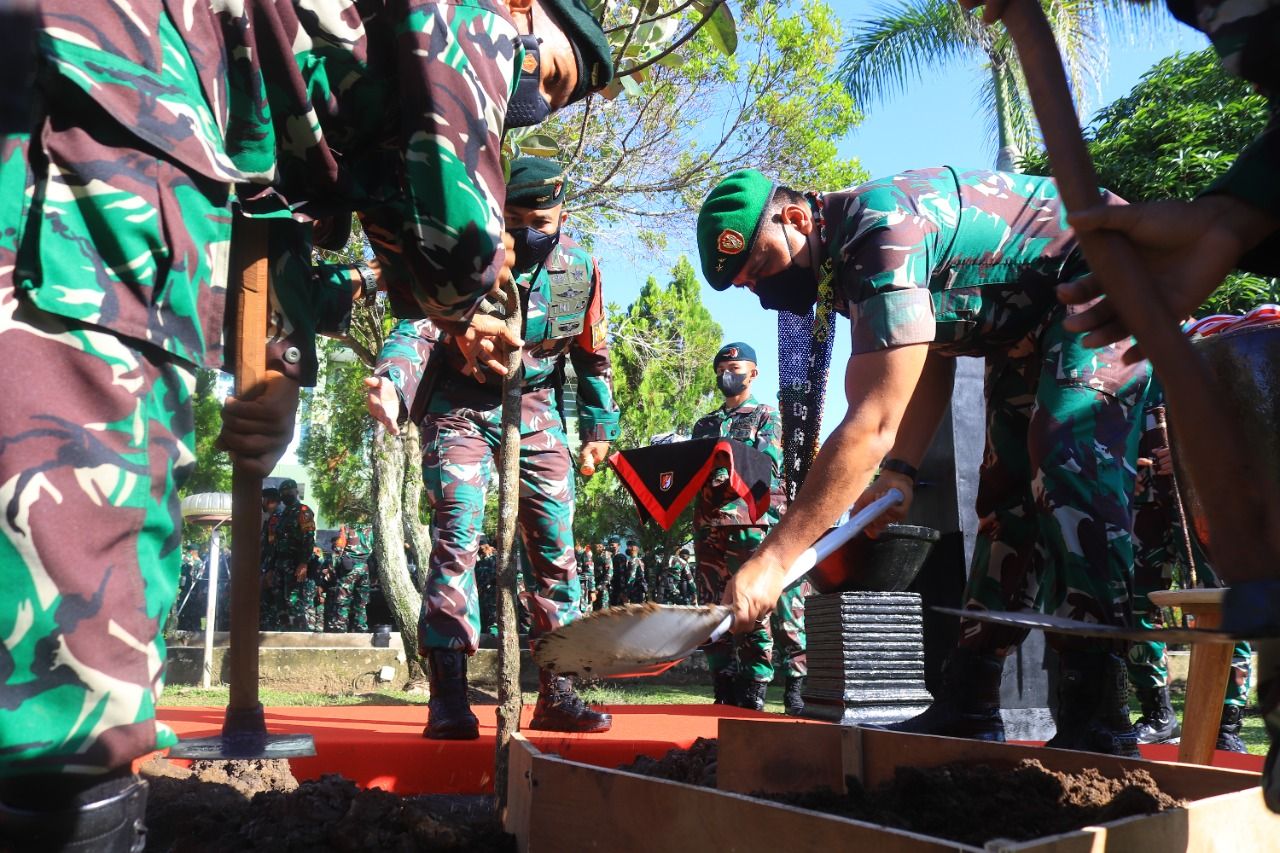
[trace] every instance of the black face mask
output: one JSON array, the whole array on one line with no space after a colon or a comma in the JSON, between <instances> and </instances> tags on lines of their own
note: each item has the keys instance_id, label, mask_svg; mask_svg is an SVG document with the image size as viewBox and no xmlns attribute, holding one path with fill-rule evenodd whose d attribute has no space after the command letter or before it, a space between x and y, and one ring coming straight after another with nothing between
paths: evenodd
<instances>
[{"instance_id":1,"label":"black face mask","mask_svg":"<svg viewBox=\"0 0 1280 853\"><path fill-rule=\"evenodd\" d=\"M768 310L784 311L801 316L806 316L816 301L818 285L812 269L797 266L788 241L787 246L790 259L788 266L776 274L755 280L754 290L762 307ZM783 222L784 239L786 234L786 223Z\"/></svg>"},{"instance_id":2,"label":"black face mask","mask_svg":"<svg viewBox=\"0 0 1280 853\"><path fill-rule=\"evenodd\" d=\"M533 35L521 35L519 39L525 50L525 64L522 68L520 78L507 106L505 118L505 127L509 129L533 126L541 123L549 117L552 110L540 91L541 79L540 41ZM526 71L523 67L532 67L532 71ZM529 62L531 56L534 62Z\"/></svg>"},{"instance_id":3,"label":"black face mask","mask_svg":"<svg viewBox=\"0 0 1280 853\"><path fill-rule=\"evenodd\" d=\"M728 370L724 370L717 376L717 385L719 390L727 397L734 397L746 390L747 374L734 373Z\"/></svg>"},{"instance_id":4,"label":"black face mask","mask_svg":"<svg viewBox=\"0 0 1280 853\"><path fill-rule=\"evenodd\" d=\"M528 226L509 230L515 244L515 269L517 273L529 271L539 264L544 262L558 243L560 236L559 230L552 234L547 234Z\"/></svg>"}]
</instances>

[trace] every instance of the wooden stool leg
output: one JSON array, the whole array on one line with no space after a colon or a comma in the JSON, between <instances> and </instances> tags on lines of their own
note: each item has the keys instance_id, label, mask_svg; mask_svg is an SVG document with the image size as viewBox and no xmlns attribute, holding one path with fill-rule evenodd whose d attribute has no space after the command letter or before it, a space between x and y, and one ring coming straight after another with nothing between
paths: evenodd
<instances>
[{"instance_id":1,"label":"wooden stool leg","mask_svg":"<svg viewBox=\"0 0 1280 853\"><path fill-rule=\"evenodd\" d=\"M1181 740L1178 755L1179 762L1211 765L1218 734L1233 650L1231 645L1223 643L1195 643L1191 648ZM1217 628L1220 620L1220 614L1215 607L1211 612L1197 613L1197 628Z\"/></svg>"}]
</instances>

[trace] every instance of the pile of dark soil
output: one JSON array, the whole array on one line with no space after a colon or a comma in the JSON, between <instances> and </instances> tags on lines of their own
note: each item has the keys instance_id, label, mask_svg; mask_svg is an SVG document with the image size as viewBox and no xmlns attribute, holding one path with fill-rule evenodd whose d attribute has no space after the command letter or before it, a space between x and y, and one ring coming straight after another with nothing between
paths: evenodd
<instances>
[{"instance_id":1,"label":"pile of dark soil","mask_svg":"<svg viewBox=\"0 0 1280 853\"><path fill-rule=\"evenodd\" d=\"M689 749L672 749L660 760L641 755L632 764L621 766L620 770L656 778L713 788L717 785L716 775L717 769L718 744L716 739L698 738Z\"/></svg>"},{"instance_id":2,"label":"pile of dark soil","mask_svg":"<svg viewBox=\"0 0 1280 853\"><path fill-rule=\"evenodd\" d=\"M420 851L515 851L514 838L505 834L495 817L492 797L400 796L379 789L361 790L351 781L335 775L300 783L290 773L287 761L194 762L189 770L156 758L140 770L150 784L147 814L148 834L147 850L162 853L237 853L241 851L306 851L343 853L374 850L401 853Z\"/></svg>"},{"instance_id":3,"label":"pile of dark soil","mask_svg":"<svg viewBox=\"0 0 1280 853\"><path fill-rule=\"evenodd\" d=\"M1150 814L1182 805L1163 792L1145 770L1126 771L1121 779L1106 777L1093 768L1076 774L1053 771L1034 760L1023 760L1012 768L973 764L954 764L928 768L898 767L893 780L867 791L856 778L847 779L848 795L824 790L801 794L760 795L778 802L981 847L992 839L1029 840L1138 815Z\"/></svg>"}]
</instances>

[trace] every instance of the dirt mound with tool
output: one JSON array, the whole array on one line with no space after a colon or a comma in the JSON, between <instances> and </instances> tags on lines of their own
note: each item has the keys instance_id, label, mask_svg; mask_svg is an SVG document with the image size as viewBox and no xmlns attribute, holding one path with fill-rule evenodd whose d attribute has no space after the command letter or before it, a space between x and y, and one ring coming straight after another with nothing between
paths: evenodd
<instances>
[{"instance_id":1,"label":"dirt mound with tool","mask_svg":"<svg viewBox=\"0 0 1280 853\"><path fill-rule=\"evenodd\" d=\"M504 833L495 816L492 797L431 795L401 796L378 789L362 790L349 780L336 775L299 783L291 774L287 761L195 761L189 769L155 758L140 770L151 785L147 811L148 851L171 853L234 853L238 851L333 851L337 853L374 850L402 853L414 851L515 851L514 839Z\"/></svg>"},{"instance_id":2,"label":"dirt mound with tool","mask_svg":"<svg viewBox=\"0 0 1280 853\"><path fill-rule=\"evenodd\" d=\"M1024 841L1181 806L1181 802L1163 792L1145 770L1129 770L1116 779L1090 768L1077 773L1056 772L1029 758L1009 767L966 763L924 768L900 767L892 780L868 790L854 777L847 778L848 794L823 789L804 793L754 795L785 804L977 846L996 839ZM689 750L672 750L661 759L642 757L619 770L706 787L716 787L717 743L714 739L699 739Z\"/></svg>"}]
</instances>

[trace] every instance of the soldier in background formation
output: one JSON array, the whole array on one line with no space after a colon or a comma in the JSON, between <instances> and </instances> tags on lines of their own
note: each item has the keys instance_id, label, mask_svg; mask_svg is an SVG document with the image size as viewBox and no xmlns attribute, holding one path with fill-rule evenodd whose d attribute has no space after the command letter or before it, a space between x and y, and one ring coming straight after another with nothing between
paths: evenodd
<instances>
[{"instance_id":1,"label":"soldier in background formation","mask_svg":"<svg viewBox=\"0 0 1280 853\"><path fill-rule=\"evenodd\" d=\"M263 623L270 626L267 630L317 631L314 608L315 587L309 573L315 545L315 518L311 508L299 500L297 481L286 479L279 484L280 504L279 511L268 519L268 556L265 560L268 566L269 585L263 599Z\"/></svg>"},{"instance_id":2,"label":"soldier in background formation","mask_svg":"<svg viewBox=\"0 0 1280 853\"><path fill-rule=\"evenodd\" d=\"M766 454L771 459L770 503L765 515L753 521L745 501L728 491L729 470L722 467L713 472L700 492L695 505L694 524L699 600L704 604L719 604L730 579L747 561L785 510L786 499L782 484L781 418L776 408L756 400L749 389L759 373L754 349L744 342L723 345L713 359L718 389L725 399L723 406L700 419L693 428L692 438L729 437ZM774 641L767 619L749 631L724 637L706 649L707 661L714 676L714 702L763 710L767 686L774 676L772 653ZM795 587L782 593L794 595Z\"/></svg>"},{"instance_id":3,"label":"soldier in background formation","mask_svg":"<svg viewBox=\"0 0 1280 853\"><path fill-rule=\"evenodd\" d=\"M612 555L603 542L597 542L594 547L594 551L592 556L596 594L595 610L605 609L612 605L613 567Z\"/></svg>"},{"instance_id":4,"label":"soldier in background formation","mask_svg":"<svg viewBox=\"0 0 1280 853\"><path fill-rule=\"evenodd\" d=\"M345 632L364 633L368 631L367 609L371 591L371 564L373 559L372 530L371 525L363 524L346 529L345 536L340 536L336 544L333 560L335 568L336 581L332 589L326 608L326 630L333 632Z\"/></svg>"},{"instance_id":5,"label":"soldier in background formation","mask_svg":"<svg viewBox=\"0 0 1280 853\"><path fill-rule=\"evenodd\" d=\"M631 541L628 545L623 563L624 571L619 586L622 592L622 600L618 603L635 604L642 604L648 600L648 580L645 561L641 555L638 543Z\"/></svg>"},{"instance_id":6,"label":"soldier in background formation","mask_svg":"<svg viewBox=\"0 0 1280 853\"><path fill-rule=\"evenodd\" d=\"M696 604L696 589L690 551L687 546L682 546L676 553L670 557L665 566L659 566L655 587L655 601L662 604L687 605Z\"/></svg>"},{"instance_id":7,"label":"soldier in background formation","mask_svg":"<svg viewBox=\"0 0 1280 853\"><path fill-rule=\"evenodd\" d=\"M581 596L579 604L580 611L584 614L590 613L596 606L597 593L595 579L595 572L590 547L579 543L575 548L575 554L581 591Z\"/></svg>"}]
</instances>

